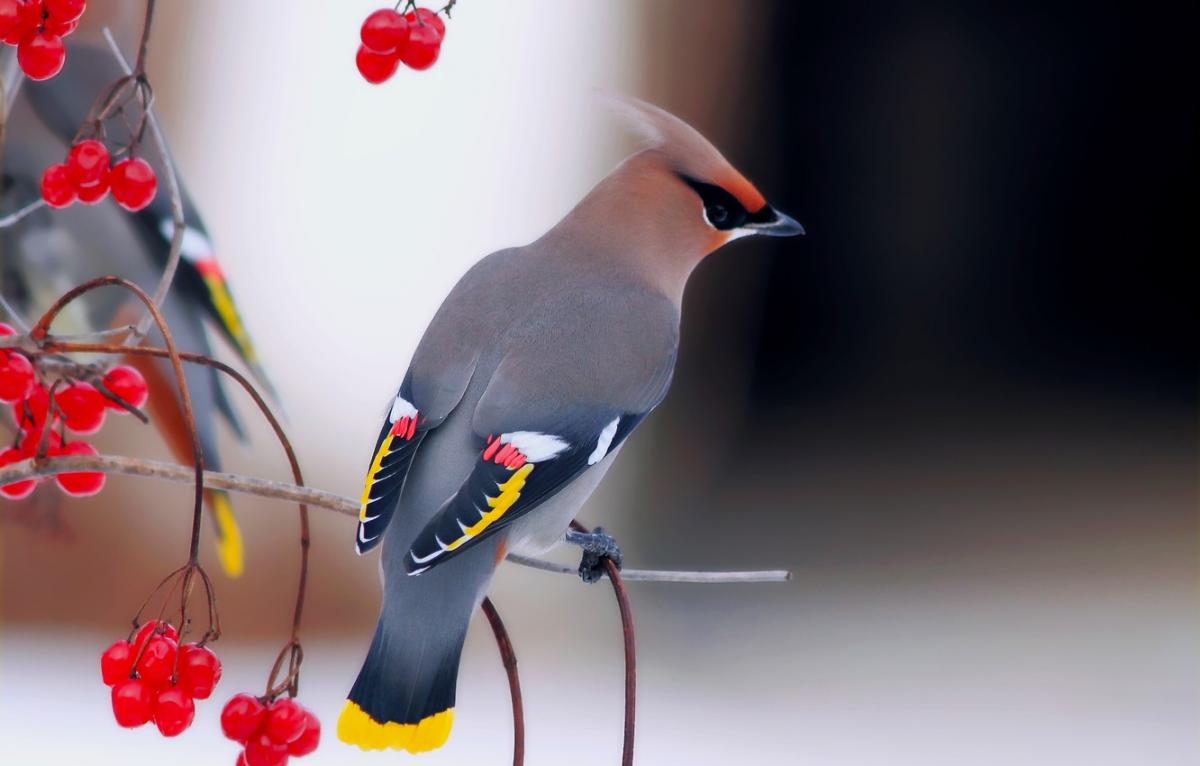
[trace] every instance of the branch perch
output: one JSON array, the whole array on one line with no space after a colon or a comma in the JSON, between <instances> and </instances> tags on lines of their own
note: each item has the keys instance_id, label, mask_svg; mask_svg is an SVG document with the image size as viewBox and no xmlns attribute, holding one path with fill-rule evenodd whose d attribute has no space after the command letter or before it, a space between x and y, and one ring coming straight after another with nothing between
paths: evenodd
<instances>
[{"instance_id":1,"label":"branch perch","mask_svg":"<svg viewBox=\"0 0 1200 766\"><path fill-rule=\"evenodd\" d=\"M91 471L159 479L177 483L189 484L195 481L194 469L173 463L123 456L97 455L93 456L67 456L24 461L0 468L0 485L31 478L73 471ZM205 487L291 502L301 503L357 518L360 504L351 499L328 491L238 474L205 470L202 481ZM621 572L624 579L630 581L699 583L704 584L774 582L789 581L792 575L786 570L738 571L724 572L644 570L625 568ZM510 554L508 560L519 565L554 573L576 575L576 568L533 558Z\"/></svg>"}]
</instances>

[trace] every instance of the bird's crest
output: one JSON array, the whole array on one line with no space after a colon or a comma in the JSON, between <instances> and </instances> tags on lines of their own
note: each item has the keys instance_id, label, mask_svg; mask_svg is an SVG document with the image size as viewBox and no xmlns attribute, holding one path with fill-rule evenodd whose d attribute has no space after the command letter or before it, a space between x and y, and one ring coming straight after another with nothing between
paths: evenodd
<instances>
[{"instance_id":1,"label":"bird's crest","mask_svg":"<svg viewBox=\"0 0 1200 766\"><path fill-rule=\"evenodd\" d=\"M681 119L652 104L621 94L607 92L602 95L607 104L644 143L646 148L659 153L674 172L691 179L717 185L731 193L748 212L761 210L766 203L762 194L701 134Z\"/></svg>"}]
</instances>

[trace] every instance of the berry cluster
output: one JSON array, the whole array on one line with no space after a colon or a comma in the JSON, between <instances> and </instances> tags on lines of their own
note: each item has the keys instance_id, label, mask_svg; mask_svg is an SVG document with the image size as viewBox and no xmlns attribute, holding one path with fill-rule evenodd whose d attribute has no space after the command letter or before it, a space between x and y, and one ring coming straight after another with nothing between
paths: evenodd
<instances>
[{"instance_id":1,"label":"berry cluster","mask_svg":"<svg viewBox=\"0 0 1200 766\"><path fill-rule=\"evenodd\" d=\"M221 728L226 737L242 744L244 748L237 761L237 766L284 766L291 756L301 757L315 751L319 744L321 729L319 719L310 711L290 698L281 698L268 703L247 693L240 693L229 699L221 714Z\"/></svg>"},{"instance_id":2,"label":"berry cluster","mask_svg":"<svg viewBox=\"0 0 1200 766\"><path fill-rule=\"evenodd\" d=\"M66 54L63 38L74 32L86 7L86 0L0 0L0 37L5 43L17 46L18 64L26 76L35 81L46 80L58 74L64 66Z\"/></svg>"},{"instance_id":3,"label":"berry cluster","mask_svg":"<svg viewBox=\"0 0 1200 766\"><path fill-rule=\"evenodd\" d=\"M380 84L393 76L401 62L416 70L426 70L437 61L446 29L445 24L435 11L425 8L416 8L403 15L394 9L384 8L371 13L363 23L360 35L362 44L357 51L356 64L364 79L373 84Z\"/></svg>"},{"instance_id":4,"label":"berry cluster","mask_svg":"<svg viewBox=\"0 0 1200 766\"><path fill-rule=\"evenodd\" d=\"M116 723L125 728L139 727L152 720L162 735L173 738L191 726L195 713L194 700L208 699L221 676L221 664L215 654L201 644L191 642L178 645L178 634L172 624L150 620L138 629L132 641L118 640L101 655L101 671L103 682L111 688L111 703Z\"/></svg>"},{"instance_id":5,"label":"berry cluster","mask_svg":"<svg viewBox=\"0 0 1200 766\"><path fill-rule=\"evenodd\" d=\"M96 455L96 450L86 441L66 441L66 430L82 436L96 433L103 425L108 409L118 413L128 413L127 407L140 408L148 399L148 386L139 371L127 366L114 366L98 376L97 383L107 394L89 382L77 379L49 390L38 380L34 366L26 356L16 350L0 349L0 402L11 404L13 416L18 432L14 446L0 452L0 468L36 456L44 440L47 456ZM60 489L71 496L88 496L98 493L105 484L105 474L97 472L56 473L54 480ZM0 496L14 500L26 498L43 478L32 478L0 486ZM16 335L15 329L0 322L0 336Z\"/></svg>"},{"instance_id":6,"label":"berry cluster","mask_svg":"<svg viewBox=\"0 0 1200 766\"><path fill-rule=\"evenodd\" d=\"M101 201L111 192L117 204L131 212L142 210L153 200L157 190L157 178L152 166L143 159L134 157L123 159L110 167L110 155L104 144L97 139L85 139L74 144L69 151L65 162L51 165L44 171L41 181L41 195L46 204L57 209L64 208L77 200L90 205Z\"/></svg>"}]
</instances>

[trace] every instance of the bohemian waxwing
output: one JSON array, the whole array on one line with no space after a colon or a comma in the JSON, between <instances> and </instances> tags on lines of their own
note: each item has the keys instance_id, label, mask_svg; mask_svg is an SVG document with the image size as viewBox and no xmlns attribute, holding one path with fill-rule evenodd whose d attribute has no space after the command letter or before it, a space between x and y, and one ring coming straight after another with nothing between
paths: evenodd
<instances>
[{"instance_id":1,"label":"bohemian waxwing","mask_svg":"<svg viewBox=\"0 0 1200 766\"><path fill-rule=\"evenodd\" d=\"M338 721L338 737L363 749L397 748L419 753L443 745L451 727L460 654L471 615L484 596L496 566L508 552L535 554L567 539L585 546L584 579L595 579L599 554L615 554L610 537L567 534L570 521L607 471L625 439L666 395L677 353L681 299L689 274L708 253L744 235L790 236L804 233L801 225L770 207L761 195L706 139L678 118L641 101L623 101L622 109L649 140L649 147L628 158L537 242L488 255L465 274L442 304L422 338L376 441L362 494L356 548L362 554L382 541L383 602L373 641Z\"/></svg>"},{"instance_id":2,"label":"bohemian waxwing","mask_svg":"<svg viewBox=\"0 0 1200 766\"><path fill-rule=\"evenodd\" d=\"M161 185L151 205L136 213L128 213L107 199L91 207L78 202L63 210L42 210L0 233L3 249L5 295L28 312L43 308L69 288L95 276L114 274L130 279L149 291L154 289L165 265L173 230L170 201L163 170L152 150L147 147L137 153L153 163ZM51 81L22 84L9 119L4 159L4 209L10 211L36 198L41 174L48 165L63 161L71 141L97 97L123 73L111 52L82 44L73 46L63 72ZM181 259L172 288L162 308L179 348L212 356L206 325L214 324L265 389L273 393L214 254L205 226L185 188L181 188L186 223ZM223 419L241 440L245 435L216 370L185 364L185 371L207 468L222 470L217 440L217 419ZM151 388L147 411L177 460L190 465L193 454L168 361L132 356L122 360L140 370ZM204 499L212 517L219 561L227 575L240 576L244 566L242 536L226 493L208 489ZM76 317L78 326L58 332L80 332L134 323L141 317L142 307L115 289L90 293L85 317ZM129 141L119 120L108 123L108 144L111 149Z\"/></svg>"}]
</instances>

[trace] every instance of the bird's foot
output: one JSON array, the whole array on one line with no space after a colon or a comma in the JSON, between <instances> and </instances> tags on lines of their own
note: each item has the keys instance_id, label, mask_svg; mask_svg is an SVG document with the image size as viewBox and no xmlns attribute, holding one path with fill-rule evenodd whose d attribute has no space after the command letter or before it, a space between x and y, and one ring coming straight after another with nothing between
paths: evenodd
<instances>
[{"instance_id":1,"label":"bird's foot","mask_svg":"<svg viewBox=\"0 0 1200 766\"><path fill-rule=\"evenodd\" d=\"M605 560L612 561L618 570L622 567L623 555L614 538L603 531L602 527L598 527L592 532L588 533L569 530L566 534L566 542L580 547L583 553L578 571L582 580L587 583L594 583L600 580L605 572Z\"/></svg>"}]
</instances>

